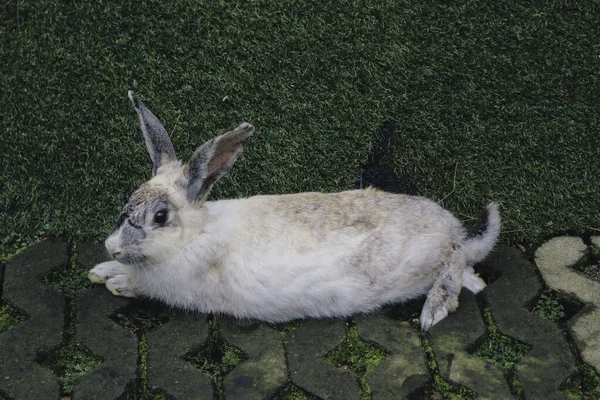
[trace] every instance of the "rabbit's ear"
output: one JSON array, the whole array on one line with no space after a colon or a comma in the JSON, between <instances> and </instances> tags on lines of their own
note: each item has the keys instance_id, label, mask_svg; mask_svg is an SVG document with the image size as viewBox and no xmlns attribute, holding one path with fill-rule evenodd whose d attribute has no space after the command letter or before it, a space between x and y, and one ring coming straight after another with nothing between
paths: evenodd
<instances>
[{"instance_id":1,"label":"rabbit's ear","mask_svg":"<svg viewBox=\"0 0 600 400\"><path fill-rule=\"evenodd\" d=\"M139 117L142 131L148 151L152 160L153 166L153 176L156 175L158 168L165 163L176 160L176 155L170 139L165 129L157 117L146 108L144 104L135 98L133 92L129 89L128 95Z\"/></svg>"},{"instance_id":2,"label":"rabbit's ear","mask_svg":"<svg viewBox=\"0 0 600 400\"><path fill-rule=\"evenodd\" d=\"M251 124L243 123L233 130L205 143L194 152L189 163L189 181L187 191L187 198L189 202L201 200L206 196L212 185L224 175L233 165L241 153L244 147L254 132L254 128Z\"/></svg>"}]
</instances>

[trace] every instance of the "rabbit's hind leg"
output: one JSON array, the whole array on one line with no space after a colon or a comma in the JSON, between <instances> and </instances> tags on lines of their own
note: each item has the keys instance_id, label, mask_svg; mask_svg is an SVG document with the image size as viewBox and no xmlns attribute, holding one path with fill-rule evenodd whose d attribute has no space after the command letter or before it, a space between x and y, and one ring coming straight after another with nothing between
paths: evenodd
<instances>
[{"instance_id":1,"label":"rabbit's hind leg","mask_svg":"<svg viewBox=\"0 0 600 400\"><path fill-rule=\"evenodd\" d=\"M475 294L479 293L482 290L486 287L486 283L475 273L472 267L467 267L464 271L462 276L463 286Z\"/></svg>"},{"instance_id":2,"label":"rabbit's hind leg","mask_svg":"<svg viewBox=\"0 0 600 400\"><path fill-rule=\"evenodd\" d=\"M427 330L447 316L449 312L454 311L458 306L458 299L463 283L463 275L466 265L466 254L460 245L454 245L448 259L429 292L420 317L422 330Z\"/></svg>"}]
</instances>

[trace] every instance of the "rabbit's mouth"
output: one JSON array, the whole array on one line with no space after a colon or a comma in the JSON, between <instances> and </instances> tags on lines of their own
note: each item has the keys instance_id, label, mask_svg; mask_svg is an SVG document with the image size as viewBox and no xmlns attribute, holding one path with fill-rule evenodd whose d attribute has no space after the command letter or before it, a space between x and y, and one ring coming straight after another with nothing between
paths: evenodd
<instances>
[{"instance_id":1,"label":"rabbit's mouth","mask_svg":"<svg viewBox=\"0 0 600 400\"><path fill-rule=\"evenodd\" d=\"M123 264L133 265L137 265L144 264L148 261L146 256L142 254L128 254L118 253L120 254L115 254L114 257L117 261Z\"/></svg>"}]
</instances>

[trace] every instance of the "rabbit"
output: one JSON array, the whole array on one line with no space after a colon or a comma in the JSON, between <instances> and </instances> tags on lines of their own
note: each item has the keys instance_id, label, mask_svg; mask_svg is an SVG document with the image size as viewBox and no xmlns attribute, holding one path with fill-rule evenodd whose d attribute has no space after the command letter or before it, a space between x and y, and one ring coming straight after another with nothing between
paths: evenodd
<instances>
[{"instance_id":1,"label":"rabbit","mask_svg":"<svg viewBox=\"0 0 600 400\"><path fill-rule=\"evenodd\" d=\"M231 168L254 133L254 127L246 122L198 147L186 164L178 160L168 134L159 120L129 90L128 95L139 117L141 128L152 162L153 177L131 195L105 245L113 260L99 264L90 270L88 277L94 283L104 284L114 295L155 298L175 307L202 313L216 313L273 323L312 317L341 317L374 310L387 303L396 303L427 295L420 317L421 328L426 331L457 308L462 286L476 294L487 285L474 273L473 265L483 259L494 247L500 232L500 217L497 204L490 203L479 218L479 230L470 232L448 211L428 198L385 192L372 188L334 193L306 193L256 196L247 198L212 201L205 200L211 187Z\"/></svg>"}]
</instances>

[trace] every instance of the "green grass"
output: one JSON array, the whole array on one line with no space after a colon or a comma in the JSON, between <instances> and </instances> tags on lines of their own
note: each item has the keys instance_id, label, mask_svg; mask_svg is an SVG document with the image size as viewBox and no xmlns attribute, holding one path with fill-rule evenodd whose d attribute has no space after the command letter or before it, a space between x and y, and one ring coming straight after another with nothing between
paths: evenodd
<instances>
[{"instance_id":1,"label":"green grass","mask_svg":"<svg viewBox=\"0 0 600 400\"><path fill-rule=\"evenodd\" d=\"M7 263L9 260L27 248L29 245L28 243L24 243L17 241L9 244L8 242L4 243L0 243L0 265Z\"/></svg>"},{"instance_id":2,"label":"green grass","mask_svg":"<svg viewBox=\"0 0 600 400\"><path fill-rule=\"evenodd\" d=\"M572 1L533 4L508 1L443 3L431 1L412 3L357 1L323 2L183 1L177 3L146 1L83 2L12 0L0 4L0 151L0 222L2 243L25 242L50 234L75 240L104 238L117 216L124 198L150 175L150 165L126 91L131 88L162 119L181 157L187 158L197 146L221 130L245 119L258 127L257 139L225 180L216 186L211 198L312 190L333 191L355 187L357 167L368 159L372 138L385 118L398 121L398 139L393 154L394 170L406 176L419 193L431 197L466 219L491 199L502 203L504 240L535 240L569 229L584 231L600 227L600 198L597 194L597 175L600 168L599 126L600 44L593 33L600 31L600 3Z\"/></svg>"}]
</instances>

